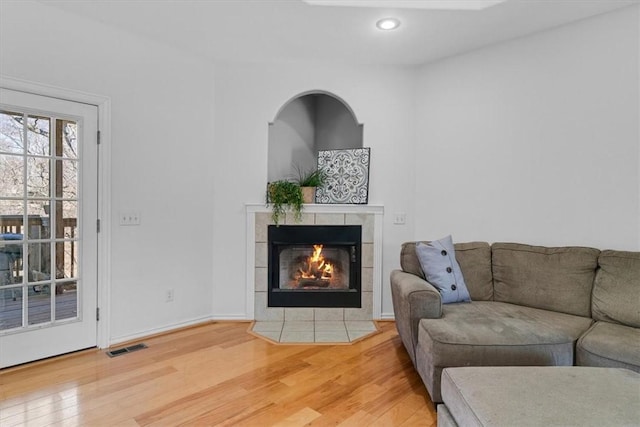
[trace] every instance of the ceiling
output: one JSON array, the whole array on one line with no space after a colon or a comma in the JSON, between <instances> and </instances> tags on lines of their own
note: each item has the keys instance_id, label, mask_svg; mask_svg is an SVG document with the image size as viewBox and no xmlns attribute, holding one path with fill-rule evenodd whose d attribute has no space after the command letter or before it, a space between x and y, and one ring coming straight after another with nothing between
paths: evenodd
<instances>
[{"instance_id":1,"label":"ceiling","mask_svg":"<svg viewBox=\"0 0 640 427\"><path fill-rule=\"evenodd\" d=\"M534 33L640 2L640 0L508 0L482 10L436 10L400 8L343 7L312 5L301 0L38 0L43 3L218 61L264 62L279 61L309 61L395 65L421 64L481 47L490 44ZM375 21L389 15L402 20L398 30L383 32L375 28Z\"/></svg>"},{"instance_id":2,"label":"ceiling","mask_svg":"<svg viewBox=\"0 0 640 427\"><path fill-rule=\"evenodd\" d=\"M314 5L335 6L372 7L423 9L437 9L452 10L456 9L477 10L483 9L505 1L507 0L301 0L307 3Z\"/></svg>"}]
</instances>

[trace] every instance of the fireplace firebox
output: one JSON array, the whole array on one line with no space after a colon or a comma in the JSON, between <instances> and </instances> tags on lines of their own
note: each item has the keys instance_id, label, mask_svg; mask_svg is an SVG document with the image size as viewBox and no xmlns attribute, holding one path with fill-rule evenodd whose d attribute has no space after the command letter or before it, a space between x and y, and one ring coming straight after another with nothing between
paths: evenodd
<instances>
[{"instance_id":1,"label":"fireplace firebox","mask_svg":"<svg viewBox=\"0 0 640 427\"><path fill-rule=\"evenodd\" d=\"M270 225L268 231L268 307L336 307L361 308L361 263L362 229L361 225Z\"/></svg>"}]
</instances>

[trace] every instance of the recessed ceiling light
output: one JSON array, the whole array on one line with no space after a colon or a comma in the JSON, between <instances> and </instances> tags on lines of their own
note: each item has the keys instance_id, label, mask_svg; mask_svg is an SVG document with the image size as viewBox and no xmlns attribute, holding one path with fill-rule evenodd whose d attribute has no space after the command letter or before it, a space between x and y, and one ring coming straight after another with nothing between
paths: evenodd
<instances>
[{"instance_id":1,"label":"recessed ceiling light","mask_svg":"<svg viewBox=\"0 0 640 427\"><path fill-rule=\"evenodd\" d=\"M393 30L399 27L400 23L399 19L393 18L384 18L376 22L376 27L382 30Z\"/></svg>"}]
</instances>

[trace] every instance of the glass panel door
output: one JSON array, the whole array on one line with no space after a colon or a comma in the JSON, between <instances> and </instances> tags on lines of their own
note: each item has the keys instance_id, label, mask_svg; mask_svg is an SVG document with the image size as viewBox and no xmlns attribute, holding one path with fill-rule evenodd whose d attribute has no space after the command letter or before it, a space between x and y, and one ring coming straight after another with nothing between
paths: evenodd
<instances>
[{"instance_id":1,"label":"glass panel door","mask_svg":"<svg viewBox=\"0 0 640 427\"><path fill-rule=\"evenodd\" d=\"M1 89L0 102L0 367L95 345L96 267L96 230L89 225L96 220L97 192L97 150L96 145L97 107ZM18 348L35 346L41 349L18 354ZM67 335L81 331L76 340ZM39 341L25 346L31 339Z\"/></svg>"}]
</instances>

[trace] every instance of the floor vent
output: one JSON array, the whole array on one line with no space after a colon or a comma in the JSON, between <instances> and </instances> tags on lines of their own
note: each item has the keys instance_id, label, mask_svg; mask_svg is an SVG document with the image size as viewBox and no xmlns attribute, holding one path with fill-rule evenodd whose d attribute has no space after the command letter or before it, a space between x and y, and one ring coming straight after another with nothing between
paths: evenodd
<instances>
[{"instance_id":1,"label":"floor vent","mask_svg":"<svg viewBox=\"0 0 640 427\"><path fill-rule=\"evenodd\" d=\"M143 343L139 343L141 344L138 344L113 350L106 352L106 354L110 357L114 357L140 350L147 348L147 346Z\"/></svg>"}]
</instances>

